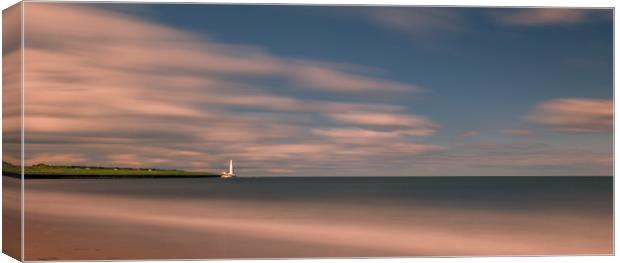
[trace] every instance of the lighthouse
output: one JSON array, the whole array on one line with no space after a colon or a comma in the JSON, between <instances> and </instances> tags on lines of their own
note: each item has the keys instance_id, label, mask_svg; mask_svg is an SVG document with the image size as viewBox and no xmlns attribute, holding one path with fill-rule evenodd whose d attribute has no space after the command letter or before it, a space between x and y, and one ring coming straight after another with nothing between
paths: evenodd
<instances>
[{"instance_id":1,"label":"lighthouse","mask_svg":"<svg viewBox=\"0 0 620 263\"><path fill-rule=\"evenodd\" d=\"M229 160L229 164L228 171L222 171L220 175L221 178L230 178L235 177L234 169L233 164L233 160Z\"/></svg>"}]
</instances>

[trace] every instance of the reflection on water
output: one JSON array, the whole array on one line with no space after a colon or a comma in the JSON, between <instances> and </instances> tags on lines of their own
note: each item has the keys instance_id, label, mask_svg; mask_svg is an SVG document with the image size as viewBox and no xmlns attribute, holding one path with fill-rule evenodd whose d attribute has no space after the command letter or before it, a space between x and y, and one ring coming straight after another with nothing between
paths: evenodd
<instances>
[{"instance_id":1,"label":"reflection on water","mask_svg":"<svg viewBox=\"0 0 620 263\"><path fill-rule=\"evenodd\" d=\"M317 257L430 256L601 254L612 254L612 177L502 177L448 177L444 178L244 178L224 180L210 178L194 179L157 179L27 180L26 185L25 259L147 259Z\"/></svg>"}]
</instances>

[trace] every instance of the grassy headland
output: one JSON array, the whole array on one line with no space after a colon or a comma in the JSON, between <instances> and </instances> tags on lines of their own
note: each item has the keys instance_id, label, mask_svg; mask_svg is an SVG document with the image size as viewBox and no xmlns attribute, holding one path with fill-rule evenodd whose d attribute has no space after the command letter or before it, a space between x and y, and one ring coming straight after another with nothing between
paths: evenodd
<instances>
[{"instance_id":1,"label":"grassy headland","mask_svg":"<svg viewBox=\"0 0 620 263\"><path fill-rule=\"evenodd\" d=\"M216 177L217 175L213 173L202 171L189 171L166 169L132 168L110 167L69 166L62 166L42 164L37 164L30 166L26 166L24 174L26 178L131 178L154 177L160 178L171 177ZM2 162L3 175L16 176L20 176L20 167L7 162Z\"/></svg>"}]
</instances>

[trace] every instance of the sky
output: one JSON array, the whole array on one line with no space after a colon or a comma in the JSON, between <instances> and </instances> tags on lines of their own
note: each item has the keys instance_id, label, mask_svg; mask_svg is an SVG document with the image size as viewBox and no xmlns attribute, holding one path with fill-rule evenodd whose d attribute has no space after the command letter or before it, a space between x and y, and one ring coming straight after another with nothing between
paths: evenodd
<instances>
[{"instance_id":1,"label":"sky","mask_svg":"<svg viewBox=\"0 0 620 263\"><path fill-rule=\"evenodd\" d=\"M613 15L611 9L521 9L414 7L137 4L93 4L25 3L25 164L38 163L163 168L217 171L226 167L228 158L236 161L241 176L510 176L612 175ZM4 57L18 56L17 48ZM20 128L8 126L8 132Z\"/></svg>"}]
</instances>

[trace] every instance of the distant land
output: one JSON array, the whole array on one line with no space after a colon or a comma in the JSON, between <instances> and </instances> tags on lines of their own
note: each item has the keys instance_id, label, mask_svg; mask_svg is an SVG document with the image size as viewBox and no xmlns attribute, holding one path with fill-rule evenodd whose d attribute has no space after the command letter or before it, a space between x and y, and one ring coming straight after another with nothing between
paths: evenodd
<instances>
[{"instance_id":1,"label":"distant land","mask_svg":"<svg viewBox=\"0 0 620 263\"><path fill-rule=\"evenodd\" d=\"M154 177L158 178L195 177L219 177L217 174L204 171L189 171L169 169L132 168L112 167L73 166L66 166L42 164L37 164L30 166L25 166L24 178L43 179L66 178L137 178ZM18 177L21 175L19 166L2 161L2 174L7 176Z\"/></svg>"}]
</instances>

